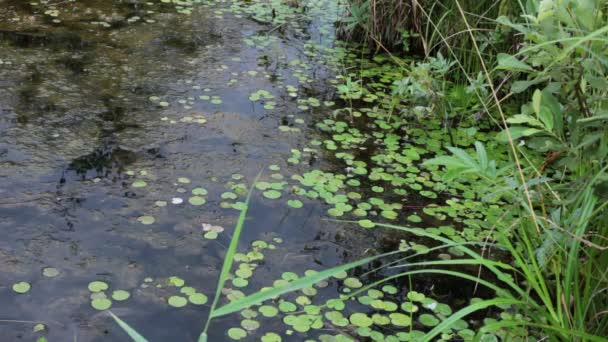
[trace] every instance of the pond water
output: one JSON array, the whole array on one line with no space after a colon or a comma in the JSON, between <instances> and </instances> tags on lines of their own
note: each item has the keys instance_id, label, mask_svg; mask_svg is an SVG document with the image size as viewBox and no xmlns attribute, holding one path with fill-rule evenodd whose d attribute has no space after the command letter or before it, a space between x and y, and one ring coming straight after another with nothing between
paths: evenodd
<instances>
[{"instance_id":1,"label":"pond water","mask_svg":"<svg viewBox=\"0 0 608 342\"><path fill-rule=\"evenodd\" d=\"M239 251L248 252L254 240L272 244L271 248L253 248L265 258L259 261L245 293L269 285L287 271L320 270L395 246L377 241L377 234L327 219L327 205L317 200L295 201L285 186L291 176L315 169L343 172L345 167L332 153L307 149L312 141L325 139L315 125L330 116L337 98L333 81L343 66L333 50L323 50L335 46L334 21L340 13L339 3L332 1L148 1L36 1L0 0L0 225L0 341L32 341L42 334L50 341L127 341L127 337L104 312L91 308L89 282L97 280L110 284L110 290L129 290L130 299L114 302L111 310L154 341L195 341L201 331L209 305L168 306L166 298L179 293L175 286L167 286L167 277L177 277L211 298L238 213L232 206L262 170L262 178L284 192L280 200L271 200L275 193L253 195ZM229 340L225 331L240 323L240 317L228 316L213 322L210 341ZM249 332L256 340L267 331L284 331L279 318L263 324L259 332ZM17 294L11 287L22 280L32 286L26 294ZM45 331L34 332L31 324L1 320L45 322ZM304 340L313 333L289 335L286 340ZM325 291L335 294L340 285L331 281Z\"/></svg>"}]
</instances>

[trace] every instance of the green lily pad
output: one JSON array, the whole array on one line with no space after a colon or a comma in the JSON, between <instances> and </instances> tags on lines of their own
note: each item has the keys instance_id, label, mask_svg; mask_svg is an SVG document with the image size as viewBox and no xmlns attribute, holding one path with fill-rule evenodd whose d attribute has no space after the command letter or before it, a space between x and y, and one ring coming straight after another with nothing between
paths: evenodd
<instances>
[{"instance_id":1,"label":"green lily pad","mask_svg":"<svg viewBox=\"0 0 608 342\"><path fill-rule=\"evenodd\" d=\"M122 301L126 300L130 297L130 293L128 291L122 290L116 290L112 292L112 299L116 300L117 301Z\"/></svg>"},{"instance_id":2,"label":"green lily pad","mask_svg":"<svg viewBox=\"0 0 608 342\"><path fill-rule=\"evenodd\" d=\"M31 289L31 285L29 283L23 281L13 284L12 288L14 292L21 294L25 294L26 293Z\"/></svg>"},{"instance_id":3,"label":"green lily pad","mask_svg":"<svg viewBox=\"0 0 608 342\"><path fill-rule=\"evenodd\" d=\"M263 192L263 196L269 199L277 199L281 197L281 193L279 191L273 190L268 190Z\"/></svg>"},{"instance_id":4,"label":"green lily pad","mask_svg":"<svg viewBox=\"0 0 608 342\"><path fill-rule=\"evenodd\" d=\"M372 325L373 325L373 320L365 314L361 313L353 313L349 318L350 322L354 325L358 327L368 327Z\"/></svg>"},{"instance_id":5,"label":"green lily pad","mask_svg":"<svg viewBox=\"0 0 608 342\"><path fill-rule=\"evenodd\" d=\"M102 281L93 281L88 284L88 289L92 292L99 292L107 290L109 287L107 283Z\"/></svg>"},{"instance_id":6,"label":"green lily pad","mask_svg":"<svg viewBox=\"0 0 608 342\"><path fill-rule=\"evenodd\" d=\"M257 321L249 319L246 319L241 321L241 325L245 330L249 330L250 331L258 329L260 327L260 323Z\"/></svg>"},{"instance_id":7,"label":"green lily pad","mask_svg":"<svg viewBox=\"0 0 608 342\"><path fill-rule=\"evenodd\" d=\"M299 200L288 200L287 202L288 206L292 207L293 208L297 208L295 209L301 208L303 207L303 203Z\"/></svg>"},{"instance_id":8,"label":"green lily pad","mask_svg":"<svg viewBox=\"0 0 608 342\"><path fill-rule=\"evenodd\" d=\"M200 188L196 188L191 191L193 195L203 196L208 194L208 191L206 189L199 187Z\"/></svg>"},{"instance_id":9,"label":"green lily pad","mask_svg":"<svg viewBox=\"0 0 608 342\"><path fill-rule=\"evenodd\" d=\"M422 221L422 218L420 216L416 215L411 215L407 217L408 221L415 223L418 223Z\"/></svg>"},{"instance_id":10,"label":"green lily pad","mask_svg":"<svg viewBox=\"0 0 608 342\"><path fill-rule=\"evenodd\" d=\"M147 185L147 183L145 181L141 180L137 180L132 183L133 188L134 187L139 188L146 187Z\"/></svg>"},{"instance_id":11,"label":"green lily pad","mask_svg":"<svg viewBox=\"0 0 608 342\"><path fill-rule=\"evenodd\" d=\"M206 203L206 199L204 197L198 196L191 196L188 201L192 205L199 206L204 204Z\"/></svg>"},{"instance_id":12,"label":"green lily pad","mask_svg":"<svg viewBox=\"0 0 608 342\"><path fill-rule=\"evenodd\" d=\"M45 267L42 272L43 276L48 277L56 277L58 274L59 276L59 271L55 268L51 267Z\"/></svg>"},{"instance_id":13,"label":"green lily pad","mask_svg":"<svg viewBox=\"0 0 608 342\"><path fill-rule=\"evenodd\" d=\"M294 304L290 302L286 301L281 301L278 306L280 311L283 312L292 312L296 310L297 308L298 307Z\"/></svg>"},{"instance_id":14,"label":"green lily pad","mask_svg":"<svg viewBox=\"0 0 608 342\"><path fill-rule=\"evenodd\" d=\"M344 280L344 285L351 288L359 288L363 286L362 282L358 279L353 277L349 277Z\"/></svg>"},{"instance_id":15,"label":"green lily pad","mask_svg":"<svg viewBox=\"0 0 608 342\"><path fill-rule=\"evenodd\" d=\"M184 286L185 282L182 278L176 276L172 276L168 278L168 284L176 287L180 287Z\"/></svg>"},{"instance_id":16,"label":"green lily pad","mask_svg":"<svg viewBox=\"0 0 608 342\"><path fill-rule=\"evenodd\" d=\"M91 301L91 306L95 309L101 311L109 309L112 305L112 301L106 298L96 298Z\"/></svg>"},{"instance_id":17,"label":"green lily pad","mask_svg":"<svg viewBox=\"0 0 608 342\"><path fill-rule=\"evenodd\" d=\"M203 305L207 303L208 299L209 298L205 295L201 293L194 293L189 296L188 299L192 304L199 305Z\"/></svg>"},{"instance_id":18,"label":"green lily pad","mask_svg":"<svg viewBox=\"0 0 608 342\"><path fill-rule=\"evenodd\" d=\"M228 331L228 335L231 339L236 340L240 340L246 337L247 336L247 332L243 329L239 328L230 328Z\"/></svg>"},{"instance_id":19,"label":"green lily pad","mask_svg":"<svg viewBox=\"0 0 608 342\"><path fill-rule=\"evenodd\" d=\"M410 316L400 313L392 313L388 315L390 319L392 324L398 326L404 327L408 327L410 326L412 321L411 320Z\"/></svg>"},{"instance_id":20,"label":"green lily pad","mask_svg":"<svg viewBox=\"0 0 608 342\"><path fill-rule=\"evenodd\" d=\"M189 301L185 298L181 296L174 295L174 296L169 297L168 301L167 301L169 305L176 308L180 308L186 306L188 302Z\"/></svg>"},{"instance_id":21,"label":"green lily pad","mask_svg":"<svg viewBox=\"0 0 608 342\"><path fill-rule=\"evenodd\" d=\"M261 342L281 342L282 340L281 336L275 333L269 332L267 333L261 337Z\"/></svg>"},{"instance_id":22,"label":"green lily pad","mask_svg":"<svg viewBox=\"0 0 608 342\"><path fill-rule=\"evenodd\" d=\"M151 216L146 215L136 218L138 219L136 220L145 225L150 225L154 223L155 222L155 218Z\"/></svg>"},{"instance_id":23,"label":"green lily pad","mask_svg":"<svg viewBox=\"0 0 608 342\"><path fill-rule=\"evenodd\" d=\"M265 306L262 306L258 309L261 314L265 317L273 317L277 315L278 314L278 310L276 307L268 305L263 305Z\"/></svg>"},{"instance_id":24,"label":"green lily pad","mask_svg":"<svg viewBox=\"0 0 608 342\"><path fill-rule=\"evenodd\" d=\"M181 293L189 296L196 293L196 289L192 288L194 287L185 286L180 289L180 291Z\"/></svg>"},{"instance_id":25,"label":"green lily pad","mask_svg":"<svg viewBox=\"0 0 608 342\"><path fill-rule=\"evenodd\" d=\"M217 239L218 235L218 233L214 231L210 231L203 234L204 239L213 240Z\"/></svg>"},{"instance_id":26,"label":"green lily pad","mask_svg":"<svg viewBox=\"0 0 608 342\"><path fill-rule=\"evenodd\" d=\"M422 314L418 319L420 323L426 326L431 327L436 326L440 321L434 316L430 314Z\"/></svg>"},{"instance_id":27,"label":"green lily pad","mask_svg":"<svg viewBox=\"0 0 608 342\"><path fill-rule=\"evenodd\" d=\"M368 219L358 220L359 225L364 228L371 228L375 227L375 223Z\"/></svg>"},{"instance_id":28,"label":"green lily pad","mask_svg":"<svg viewBox=\"0 0 608 342\"><path fill-rule=\"evenodd\" d=\"M232 284L237 287L246 287L249 283L249 281L245 279L236 277L232 280Z\"/></svg>"}]
</instances>

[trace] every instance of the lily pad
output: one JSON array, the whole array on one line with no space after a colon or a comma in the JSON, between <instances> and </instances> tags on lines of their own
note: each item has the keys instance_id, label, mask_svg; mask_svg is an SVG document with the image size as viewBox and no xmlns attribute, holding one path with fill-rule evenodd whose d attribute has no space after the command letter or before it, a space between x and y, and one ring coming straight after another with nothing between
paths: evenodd
<instances>
[{"instance_id":1,"label":"lily pad","mask_svg":"<svg viewBox=\"0 0 608 342\"><path fill-rule=\"evenodd\" d=\"M287 202L288 206L292 207L293 208L297 208L295 209L301 208L303 207L303 203L299 200L288 200Z\"/></svg>"},{"instance_id":2,"label":"lily pad","mask_svg":"<svg viewBox=\"0 0 608 342\"><path fill-rule=\"evenodd\" d=\"M26 293L31 289L31 285L29 283L23 281L13 284L12 288L14 292L21 294L25 294Z\"/></svg>"},{"instance_id":3,"label":"lily pad","mask_svg":"<svg viewBox=\"0 0 608 342\"><path fill-rule=\"evenodd\" d=\"M193 195L202 196L209 194L207 193L209 192L205 189L200 187L198 188L196 188L191 191Z\"/></svg>"},{"instance_id":4,"label":"lily pad","mask_svg":"<svg viewBox=\"0 0 608 342\"><path fill-rule=\"evenodd\" d=\"M145 215L137 218L137 220L141 223L145 225L150 225L154 223L155 222L155 218L151 216L147 215Z\"/></svg>"},{"instance_id":5,"label":"lily pad","mask_svg":"<svg viewBox=\"0 0 608 342\"><path fill-rule=\"evenodd\" d=\"M188 302L189 301L185 298L181 296L174 295L174 296L169 297L168 301L167 301L169 305L176 308L180 308L186 306Z\"/></svg>"},{"instance_id":6,"label":"lily pad","mask_svg":"<svg viewBox=\"0 0 608 342\"><path fill-rule=\"evenodd\" d=\"M375 225L372 221L367 219L363 219L358 221L359 225L364 228L371 228L375 227Z\"/></svg>"},{"instance_id":7,"label":"lily pad","mask_svg":"<svg viewBox=\"0 0 608 342\"><path fill-rule=\"evenodd\" d=\"M122 290L116 290L112 292L112 299L116 300L117 301L122 301L126 300L130 297L130 293L128 291Z\"/></svg>"},{"instance_id":8,"label":"lily pad","mask_svg":"<svg viewBox=\"0 0 608 342\"><path fill-rule=\"evenodd\" d=\"M192 205L199 206L204 204L206 203L206 199L204 197L198 196L191 196L188 201Z\"/></svg>"},{"instance_id":9,"label":"lily pad","mask_svg":"<svg viewBox=\"0 0 608 342\"><path fill-rule=\"evenodd\" d=\"M277 199L281 197L281 193L279 191L273 190L268 190L263 192L264 197L268 198L269 199Z\"/></svg>"},{"instance_id":10,"label":"lily pad","mask_svg":"<svg viewBox=\"0 0 608 342\"><path fill-rule=\"evenodd\" d=\"M109 287L107 283L102 281L93 281L88 284L88 289L92 292L99 292L107 290Z\"/></svg>"},{"instance_id":11,"label":"lily pad","mask_svg":"<svg viewBox=\"0 0 608 342\"><path fill-rule=\"evenodd\" d=\"M141 180L137 180L132 183L133 188L134 187L139 188L146 187L147 185L147 183L145 181Z\"/></svg>"},{"instance_id":12,"label":"lily pad","mask_svg":"<svg viewBox=\"0 0 608 342\"><path fill-rule=\"evenodd\" d=\"M96 298L91 301L91 306L95 309L101 311L109 309L112 305L112 301L106 298Z\"/></svg>"},{"instance_id":13,"label":"lily pad","mask_svg":"<svg viewBox=\"0 0 608 342\"><path fill-rule=\"evenodd\" d=\"M261 314L266 317L273 317L277 315L278 314L278 310L276 307L268 305L263 305L265 306L262 306L258 309Z\"/></svg>"},{"instance_id":14,"label":"lily pad","mask_svg":"<svg viewBox=\"0 0 608 342\"><path fill-rule=\"evenodd\" d=\"M358 327L368 327L372 325L373 324L373 320L365 314L361 313L355 313L351 315L349 319L352 324Z\"/></svg>"},{"instance_id":15,"label":"lily pad","mask_svg":"<svg viewBox=\"0 0 608 342\"><path fill-rule=\"evenodd\" d=\"M236 340L240 340L246 337L247 336L247 332L243 329L239 328L230 328L228 331L228 335L231 339Z\"/></svg>"},{"instance_id":16,"label":"lily pad","mask_svg":"<svg viewBox=\"0 0 608 342\"><path fill-rule=\"evenodd\" d=\"M59 271L55 268L51 267L47 267L43 269L42 274L46 277L56 277L58 274L59 276Z\"/></svg>"},{"instance_id":17,"label":"lily pad","mask_svg":"<svg viewBox=\"0 0 608 342\"><path fill-rule=\"evenodd\" d=\"M194 293L189 296L188 299L192 304L199 305L203 305L207 303L208 299L209 298L205 295L201 293Z\"/></svg>"}]
</instances>

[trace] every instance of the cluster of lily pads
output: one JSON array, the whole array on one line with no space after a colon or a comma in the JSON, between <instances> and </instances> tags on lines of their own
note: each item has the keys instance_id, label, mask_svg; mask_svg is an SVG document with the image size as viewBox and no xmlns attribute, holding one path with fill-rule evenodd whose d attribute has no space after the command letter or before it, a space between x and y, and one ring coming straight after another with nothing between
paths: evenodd
<instances>
[{"instance_id":1,"label":"cluster of lily pads","mask_svg":"<svg viewBox=\"0 0 608 342\"><path fill-rule=\"evenodd\" d=\"M364 286L364 280L341 271L330 279L321 281L310 287L248 308L240 312L241 319L240 324L227 330L227 336L234 340L241 340L259 333L263 341L282 341L284 336L304 335L309 338L317 337L319 341L356 341L369 338L375 341L416 341L424 335L424 331L437 325L452 314L451 306L419 292L390 284L382 284L372 288ZM249 283L242 280L251 277L257 265L254 261L259 260L261 256L253 252L272 246L260 240L252 243L253 251L246 254L238 254L241 263L237 268L232 283L234 287L246 287ZM456 338L470 340L475 334L467 321L459 320L449 329L444 332L440 339L447 341ZM272 288L284 286L302 277L295 272L287 271L271 284ZM228 300L236 300L245 296L240 290L225 289ZM279 319L282 324L278 329L276 324L271 325L273 330L264 329L267 321ZM327 296L334 293L336 287L341 290L337 297ZM313 270L307 270L302 276L307 276L317 272ZM474 298L472 303L480 299ZM333 335L326 332L333 331Z\"/></svg>"},{"instance_id":2,"label":"cluster of lily pads","mask_svg":"<svg viewBox=\"0 0 608 342\"><path fill-rule=\"evenodd\" d=\"M113 290L109 296L105 291L109 290L109 286L106 282L97 280L89 283L88 286L88 290L91 292L90 297L91 301L91 305L94 309L99 310L105 310L109 309L112 305L112 301L116 301L120 302L129 299L131 295L128 291L124 290Z\"/></svg>"}]
</instances>

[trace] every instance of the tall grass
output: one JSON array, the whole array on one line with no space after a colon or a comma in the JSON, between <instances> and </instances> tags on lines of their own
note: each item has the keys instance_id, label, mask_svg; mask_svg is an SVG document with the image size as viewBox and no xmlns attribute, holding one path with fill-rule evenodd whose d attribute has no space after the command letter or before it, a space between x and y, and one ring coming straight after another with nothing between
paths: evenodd
<instances>
[{"instance_id":1,"label":"tall grass","mask_svg":"<svg viewBox=\"0 0 608 342\"><path fill-rule=\"evenodd\" d=\"M465 71L469 73L480 69L479 61L471 48L473 40L483 41L483 57L490 59L499 51L514 50L516 41L513 36L505 35L499 38L503 33L497 31L494 19L501 15L516 16L522 12L522 7L518 1L502 0L462 0L458 3L464 8L464 13L476 36L471 38L467 33L468 28L463 22L456 0L348 0L348 10L339 27L339 37L349 41L359 41L373 47L378 51L385 51L415 53L428 57L441 53L446 54L448 43L452 52L456 53ZM461 73L457 73L452 76L459 81L466 81Z\"/></svg>"}]
</instances>

